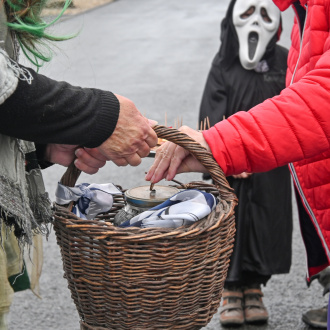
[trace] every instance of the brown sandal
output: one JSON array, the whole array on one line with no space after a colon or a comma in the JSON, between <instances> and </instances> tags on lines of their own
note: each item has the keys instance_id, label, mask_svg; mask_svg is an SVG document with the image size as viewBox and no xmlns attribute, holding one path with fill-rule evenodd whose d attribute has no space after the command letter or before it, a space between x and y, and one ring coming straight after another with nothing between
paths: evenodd
<instances>
[{"instance_id":1,"label":"brown sandal","mask_svg":"<svg viewBox=\"0 0 330 330\"><path fill-rule=\"evenodd\" d=\"M269 316L266 308L262 300L263 294L261 290L262 289L254 288L248 288L244 290L244 313L245 321L248 323L266 323L268 320Z\"/></svg>"},{"instance_id":2,"label":"brown sandal","mask_svg":"<svg viewBox=\"0 0 330 330\"><path fill-rule=\"evenodd\" d=\"M243 301L243 294L242 289L232 290L224 289L222 297L223 297L223 301L222 306L220 310L220 324L227 326L236 326L244 324Z\"/></svg>"}]
</instances>

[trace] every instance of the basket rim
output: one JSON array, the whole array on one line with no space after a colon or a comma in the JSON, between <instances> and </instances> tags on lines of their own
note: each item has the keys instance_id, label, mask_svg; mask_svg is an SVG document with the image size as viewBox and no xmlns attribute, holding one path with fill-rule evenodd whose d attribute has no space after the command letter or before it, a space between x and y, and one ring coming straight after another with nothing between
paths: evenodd
<instances>
[{"instance_id":1,"label":"basket rim","mask_svg":"<svg viewBox=\"0 0 330 330\"><path fill-rule=\"evenodd\" d=\"M191 225L181 226L177 228L156 227L154 228L127 227L123 228L114 225L110 222L103 221L99 219L88 220L79 218L66 207L54 203L55 214L54 219L54 223L60 221L67 229L74 230L81 233L85 233L85 235L92 236L96 239L100 240L114 237L119 240L147 240L170 239L176 238L179 239L186 239L195 237L201 234L201 233L210 231L219 227L224 220L234 215L235 201L227 202L229 201L220 200L215 209L206 217L198 221Z\"/></svg>"}]
</instances>

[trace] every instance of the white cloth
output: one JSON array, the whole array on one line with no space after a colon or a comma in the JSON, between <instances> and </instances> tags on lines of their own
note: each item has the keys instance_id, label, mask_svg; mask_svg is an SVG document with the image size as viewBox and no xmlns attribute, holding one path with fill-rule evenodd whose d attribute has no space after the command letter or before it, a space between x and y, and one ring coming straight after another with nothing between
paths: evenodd
<instances>
[{"instance_id":1,"label":"white cloth","mask_svg":"<svg viewBox=\"0 0 330 330\"><path fill-rule=\"evenodd\" d=\"M111 183L103 184L92 184L84 183L77 185L74 187L68 187L58 183L57 189L55 195L57 204L62 205L68 204L72 201L76 202L75 203L72 212L81 218L89 220L94 219L96 215L109 211L111 209L113 202L113 195L123 194L115 185Z\"/></svg>"},{"instance_id":2,"label":"white cloth","mask_svg":"<svg viewBox=\"0 0 330 330\"><path fill-rule=\"evenodd\" d=\"M122 227L129 227L131 226L144 228L159 227L167 227L176 228L185 225L190 225L197 221L202 219L213 211L217 203L217 200L212 194L194 189L190 189L179 192L161 204L149 210L139 214L131 219L126 221L119 226Z\"/></svg>"}]
</instances>

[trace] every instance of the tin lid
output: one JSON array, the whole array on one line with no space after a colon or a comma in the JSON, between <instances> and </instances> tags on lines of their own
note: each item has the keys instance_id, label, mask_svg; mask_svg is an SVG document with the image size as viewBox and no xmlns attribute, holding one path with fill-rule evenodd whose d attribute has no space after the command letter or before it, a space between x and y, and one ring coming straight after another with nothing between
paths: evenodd
<instances>
[{"instance_id":1,"label":"tin lid","mask_svg":"<svg viewBox=\"0 0 330 330\"><path fill-rule=\"evenodd\" d=\"M153 188L153 190L150 190L150 185L145 186L141 186L129 189L125 193L126 198L127 202L135 206L142 207L146 207L150 208L162 203L163 202L174 195L180 191L175 187L156 185Z\"/></svg>"}]
</instances>

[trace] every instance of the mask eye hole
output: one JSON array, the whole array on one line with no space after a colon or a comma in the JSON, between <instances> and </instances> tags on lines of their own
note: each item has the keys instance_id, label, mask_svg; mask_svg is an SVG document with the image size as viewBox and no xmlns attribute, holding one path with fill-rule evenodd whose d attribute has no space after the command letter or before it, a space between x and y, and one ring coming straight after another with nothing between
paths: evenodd
<instances>
[{"instance_id":1,"label":"mask eye hole","mask_svg":"<svg viewBox=\"0 0 330 330\"><path fill-rule=\"evenodd\" d=\"M271 18L269 17L266 9L265 8L261 8L260 13L262 18L265 22L270 23L272 22Z\"/></svg>"},{"instance_id":2,"label":"mask eye hole","mask_svg":"<svg viewBox=\"0 0 330 330\"><path fill-rule=\"evenodd\" d=\"M240 16L241 19L246 19L250 16L255 12L255 6L250 6L252 7L248 7L250 8L242 14Z\"/></svg>"}]
</instances>

